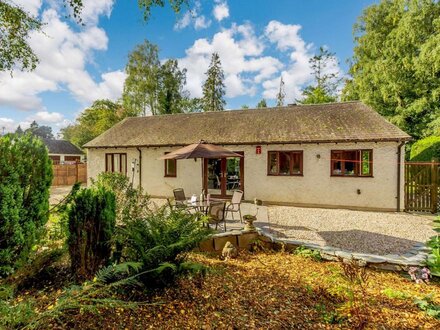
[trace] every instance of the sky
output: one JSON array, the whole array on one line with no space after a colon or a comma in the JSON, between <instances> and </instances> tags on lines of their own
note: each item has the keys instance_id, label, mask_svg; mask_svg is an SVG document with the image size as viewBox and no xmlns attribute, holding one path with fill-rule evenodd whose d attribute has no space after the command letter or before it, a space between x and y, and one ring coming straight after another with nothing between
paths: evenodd
<instances>
[{"instance_id":1,"label":"sky","mask_svg":"<svg viewBox=\"0 0 440 330\"><path fill-rule=\"evenodd\" d=\"M118 100L121 96L125 77L124 69L130 52L145 39L159 46L161 62L171 57L178 59L180 67L187 69L187 83L185 87L192 97L200 97L205 76L213 52L218 52L225 75L226 109L237 109L244 105L253 107L264 97L269 105L274 105L282 76L285 83L286 103L292 103L301 96L301 89L312 82L309 60L322 45L336 54L337 60L331 66L330 70L338 70L343 78L348 69L347 60L353 55L353 25L363 9L378 1L370 0L192 0L189 8L176 15L169 7L153 9L151 18L145 22L135 0L83 0L82 25L67 17L62 5L63 0L10 0L44 21L43 33L32 32L29 42L41 62L33 72L14 71L12 75L8 72L0 72L0 130L14 131L18 125L26 129L34 119L41 125L50 125L56 134L62 128L74 122L76 117L96 99Z\"/></svg>"}]
</instances>

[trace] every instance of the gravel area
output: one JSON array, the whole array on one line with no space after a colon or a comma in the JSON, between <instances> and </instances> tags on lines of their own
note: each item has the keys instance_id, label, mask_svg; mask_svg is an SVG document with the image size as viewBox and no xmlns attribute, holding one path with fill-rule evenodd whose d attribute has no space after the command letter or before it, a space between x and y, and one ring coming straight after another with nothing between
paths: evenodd
<instances>
[{"instance_id":1,"label":"gravel area","mask_svg":"<svg viewBox=\"0 0 440 330\"><path fill-rule=\"evenodd\" d=\"M270 206L267 210L267 217L256 222L257 226L277 237L289 238L317 244L324 246L330 246L344 250L361 253L367 253L380 255L393 254L402 254L408 251L417 243L424 243L432 236L436 234L432 226L433 216L402 213L390 213L357 211L337 209L325 209L292 207Z\"/></svg>"}]
</instances>

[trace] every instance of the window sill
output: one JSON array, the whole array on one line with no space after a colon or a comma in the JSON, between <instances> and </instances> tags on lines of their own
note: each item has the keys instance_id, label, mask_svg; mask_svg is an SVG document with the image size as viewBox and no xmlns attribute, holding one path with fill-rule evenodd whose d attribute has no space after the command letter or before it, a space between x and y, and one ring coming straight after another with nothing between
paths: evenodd
<instances>
[{"instance_id":1,"label":"window sill","mask_svg":"<svg viewBox=\"0 0 440 330\"><path fill-rule=\"evenodd\" d=\"M333 174L329 175L332 177L336 177L351 178L374 178L374 176L372 175L365 176L351 175L344 175Z\"/></svg>"},{"instance_id":2,"label":"window sill","mask_svg":"<svg viewBox=\"0 0 440 330\"><path fill-rule=\"evenodd\" d=\"M302 177L305 175L301 174L267 174L267 176L280 177Z\"/></svg>"},{"instance_id":3,"label":"window sill","mask_svg":"<svg viewBox=\"0 0 440 330\"><path fill-rule=\"evenodd\" d=\"M176 175L164 175L164 177L169 178L175 178L178 176Z\"/></svg>"}]
</instances>

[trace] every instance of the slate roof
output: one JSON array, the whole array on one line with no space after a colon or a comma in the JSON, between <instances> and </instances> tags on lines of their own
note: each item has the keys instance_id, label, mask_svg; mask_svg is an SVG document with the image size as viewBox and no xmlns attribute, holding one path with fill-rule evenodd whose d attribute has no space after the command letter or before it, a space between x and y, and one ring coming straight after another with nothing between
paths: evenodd
<instances>
[{"instance_id":1,"label":"slate roof","mask_svg":"<svg viewBox=\"0 0 440 330\"><path fill-rule=\"evenodd\" d=\"M314 105L293 105L281 107L213 112L135 117L127 118L86 144L85 148L100 147L174 146L188 145L203 140L215 144L228 145L237 144L314 143L319 142L382 141L398 141L411 140L410 136L388 121L372 109L360 102L343 102Z\"/></svg>"},{"instance_id":2,"label":"slate roof","mask_svg":"<svg viewBox=\"0 0 440 330\"><path fill-rule=\"evenodd\" d=\"M80 149L71 143L71 142L64 140L45 139L43 140L47 147L49 151L49 154L58 154L77 155L81 155L85 153Z\"/></svg>"}]
</instances>

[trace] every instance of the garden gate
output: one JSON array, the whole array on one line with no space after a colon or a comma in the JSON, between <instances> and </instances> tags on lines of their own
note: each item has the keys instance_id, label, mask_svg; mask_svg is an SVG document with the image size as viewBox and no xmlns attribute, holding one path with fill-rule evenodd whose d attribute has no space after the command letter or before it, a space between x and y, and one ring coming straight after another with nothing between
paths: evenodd
<instances>
[{"instance_id":1,"label":"garden gate","mask_svg":"<svg viewBox=\"0 0 440 330\"><path fill-rule=\"evenodd\" d=\"M439 190L440 184L439 180L440 178L440 163L432 162L405 162L405 211L429 212L436 213L440 208L440 202L439 198L440 194Z\"/></svg>"}]
</instances>

